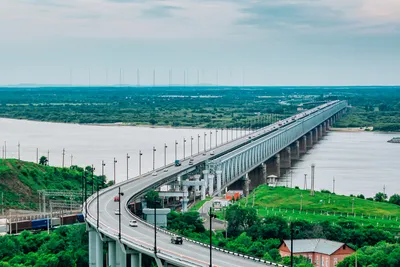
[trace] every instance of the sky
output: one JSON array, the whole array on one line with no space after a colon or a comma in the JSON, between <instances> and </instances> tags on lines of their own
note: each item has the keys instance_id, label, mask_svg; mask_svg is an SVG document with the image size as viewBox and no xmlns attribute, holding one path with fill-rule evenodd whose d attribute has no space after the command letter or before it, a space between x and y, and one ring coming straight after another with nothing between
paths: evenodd
<instances>
[{"instance_id":1,"label":"sky","mask_svg":"<svg viewBox=\"0 0 400 267\"><path fill-rule=\"evenodd\" d=\"M262 85L400 85L400 0L169 0L0 0L0 85L33 83L40 84L91 85L136 84L145 85L165 85L176 84Z\"/></svg>"}]
</instances>

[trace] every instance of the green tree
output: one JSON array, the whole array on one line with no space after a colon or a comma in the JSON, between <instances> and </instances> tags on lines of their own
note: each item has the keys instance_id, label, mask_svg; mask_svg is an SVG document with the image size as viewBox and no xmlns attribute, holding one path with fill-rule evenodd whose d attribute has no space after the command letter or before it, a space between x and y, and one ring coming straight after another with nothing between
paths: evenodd
<instances>
[{"instance_id":1,"label":"green tree","mask_svg":"<svg viewBox=\"0 0 400 267\"><path fill-rule=\"evenodd\" d=\"M379 192L374 196L374 200L378 202L383 202L387 199L387 195L385 193Z\"/></svg>"},{"instance_id":2,"label":"green tree","mask_svg":"<svg viewBox=\"0 0 400 267\"><path fill-rule=\"evenodd\" d=\"M390 197L389 202L397 205L400 205L400 196L399 194L395 194Z\"/></svg>"},{"instance_id":3,"label":"green tree","mask_svg":"<svg viewBox=\"0 0 400 267\"><path fill-rule=\"evenodd\" d=\"M41 156L39 162L40 165L48 165L48 161L47 157L43 156Z\"/></svg>"}]
</instances>

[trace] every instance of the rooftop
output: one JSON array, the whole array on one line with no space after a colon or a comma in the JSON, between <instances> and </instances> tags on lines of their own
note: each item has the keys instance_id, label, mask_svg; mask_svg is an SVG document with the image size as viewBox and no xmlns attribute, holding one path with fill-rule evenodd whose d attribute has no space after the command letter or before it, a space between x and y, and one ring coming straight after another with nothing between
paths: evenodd
<instances>
[{"instance_id":1,"label":"rooftop","mask_svg":"<svg viewBox=\"0 0 400 267\"><path fill-rule=\"evenodd\" d=\"M344 243L322 239L299 239L297 240L293 240L293 253L315 252L323 254L330 255L346 244ZM290 240L284 240L284 241L290 252Z\"/></svg>"}]
</instances>

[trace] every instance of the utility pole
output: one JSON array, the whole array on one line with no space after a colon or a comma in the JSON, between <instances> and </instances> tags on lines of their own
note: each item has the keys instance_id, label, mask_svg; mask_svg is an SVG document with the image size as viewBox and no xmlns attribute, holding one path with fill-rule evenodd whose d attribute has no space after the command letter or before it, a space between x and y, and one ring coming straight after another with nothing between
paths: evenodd
<instances>
[{"instance_id":1,"label":"utility pole","mask_svg":"<svg viewBox=\"0 0 400 267\"><path fill-rule=\"evenodd\" d=\"M49 166L50 165L49 162L49 157L50 153L48 149L47 154L47 165Z\"/></svg>"},{"instance_id":2,"label":"utility pole","mask_svg":"<svg viewBox=\"0 0 400 267\"><path fill-rule=\"evenodd\" d=\"M177 159L177 147L178 143L176 139L175 141L175 162Z\"/></svg>"},{"instance_id":3,"label":"utility pole","mask_svg":"<svg viewBox=\"0 0 400 267\"><path fill-rule=\"evenodd\" d=\"M215 136L215 147L219 146L218 145L217 143L218 139L218 129L216 129Z\"/></svg>"},{"instance_id":4,"label":"utility pole","mask_svg":"<svg viewBox=\"0 0 400 267\"><path fill-rule=\"evenodd\" d=\"M141 176L141 156L143 155L140 149L139 152L139 176Z\"/></svg>"},{"instance_id":5,"label":"utility pole","mask_svg":"<svg viewBox=\"0 0 400 267\"><path fill-rule=\"evenodd\" d=\"M116 165L117 161L115 157L114 158L113 162L114 172L114 184L116 184Z\"/></svg>"},{"instance_id":6,"label":"utility pole","mask_svg":"<svg viewBox=\"0 0 400 267\"><path fill-rule=\"evenodd\" d=\"M164 168L166 168L166 163L167 149L168 147L165 142L164 147Z\"/></svg>"},{"instance_id":7,"label":"utility pole","mask_svg":"<svg viewBox=\"0 0 400 267\"><path fill-rule=\"evenodd\" d=\"M314 184L315 180L314 180L315 164L312 164L311 167L311 188L310 195L313 196L315 195L314 190Z\"/></svg>"},{"instance_id":8,"label":"utility pole","mask_svg":"<svg viewBox=\"0 0 400 267\"><path fill-rule=\"evenodd\" d=\"M307 190L307 177L306 179L307 175L308 174L304 174L304 190Z\"/></svg>"},{"instance_id":9,"label":"utility pole","mask_svg":"<svg viewBox=\"0 0 400 267\"><path fill-rule=\"evenodd\" d=\"M70 157L71 159L70 166L74 165L73 164L73 156L72 153Z\"/></svg>"},{"instance_id":10,"label":"utility pole","mask_svg":"<svg viewBox=\"0 0 400 267\"><path fill-rule=\"evenodd\" d=\"M156 149L153 145L153 172L155 169L155 155Z\"/></svg>"},{"instance_id":11,"label":"utility pole","mask_svg":"<svg viewBox=\"0 0 400 267\"><path fill-rule=\"evenodd\" d=\"M208 133L204 132L204 152L208 151L206 149L206 138L207 134Z\"/></svg>"},{"instance_id":12,"label":"utility pole","mask_svg":"<svg viewBox=\"0 0 400 267\"><path fill-rule=\"evenodd\" d=\"M18 160L20 160L20 144L18 141Z\"/></svg>"},{"instance_id":13,"label":"utility pole","mask_svg":"<svg viewBox=\"0 0 400 267\"><path fill-rule=\"evenodd\" d=\"M193 155L193 136L191 136L191 158Z\"/></svg>"},{"instance_id":14,"label":"utility pole","mask_svg":"<svg viewBox=\"0 0 400 267\"><path fill-rule=\"evenodd\" d=\"M210 251L210 263L209 267L213 267L212 262L212 219L217 217L216 216L216 215L212 213L212 208L210 205L209 213L210 219L209 217L210 223L210 249L209 253Z\"/></svg>"},{"instance_id":15,"label":"utility pole","mask_svg":"<svg viewBox=\"0 0 400 267\"><path fill-rule=\"evenodd\" d=\"M210 131L210 151L212 148L212 131Z\"/></svg>"},{"instance_id":16,"label":"utility pole","mask_svg":"<svg viewBox=\"0 0 400 267\"><path fill-rule=\"evenodd\" d=\"M6 154L7 152L7 148L6 141L4 141L4 158L6 159L7 158Z\"/></svg>"},{"instance_id":17,"label":"utility pole","mask_svg":"<svg viewBox=\"0 0 400 267\"><path fill-rule=\"evenodd\" d=\"M293 257L293 227L291 222L290 224L290 230L291 246L290 261L290 266L292 267L294 266Z\"/></svg>"},{"instance_id":18,"label":"utility pole","mask_svg":"<svg viewBox=\"0 0 400 267\"><path fill-rule=\"evenodd\" d=\"M62 155L62 168L64 168L64 162L65 152L65 148L63 148Z\"/></svg>"},{"instance_id":19,"label":"utility pole","mask_svg":"<svg viewBox=\"0 0 400 267\"><path fill-rule=\"evenodd\" d=\"M91 168L92 176L92 196L94 193L94 173L95 167L94 169L93 163L91 167L93 168Z\"/></svg>"},{"instance_id":20,"label":"utility pole","mask_svg":"<svg viewBox=\"0 0 400 267\"><path fill-rule=\"evenodd\" d=\"M186 158L185 155L186 139L184 137L183 142L183 158L185 159Z\"/></svg>"},{"instance_id":21,"label":"utility pole","mask_svg":"<svg viewBox=\"0 0 400 267\"><path fill-rule=\"evenodd\" d=\"M127 161L127 181L129 178L129 161L130 157L128 153L127 152L127 157L126 155Z\"/></svg>"},{"instance_id":22,"label":"utility pole","mask_svg":"<svg viewBox=\"0 0 400 267\"><path fill-rule=\"evenodd\" d=\"M200 136L198 133L198 142L197 140L198 144L198 155L200 153L200 149L199 151L200 147Z\"/></svg>"},{"instance_id":23,"label":"utility pole","mask_svg":"<svg viewBox=\"0 0 400 267\"><path fill-rule=\"evenodd\" d=\"M38 165L39 161L39 157L38 148L36 148L36 162Z\"/></svg>"},{"instance_id":24,"label":"utility pole","mask_svg":"<svg viewBox=\"0 0 400 267\"><path fill-rule=\"evenodd\" d=\"M333 193L335 193L335 177L333 177Z\"/></svg>"}]
</instances>

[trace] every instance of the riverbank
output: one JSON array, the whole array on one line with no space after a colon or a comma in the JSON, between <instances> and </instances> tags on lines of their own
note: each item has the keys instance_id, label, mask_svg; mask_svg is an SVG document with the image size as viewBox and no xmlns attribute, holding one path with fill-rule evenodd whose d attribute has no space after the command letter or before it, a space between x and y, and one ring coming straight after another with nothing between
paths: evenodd
<instances>
[{"instance_id":1,"label":"riverbank","mask_svg":"<svg viewBox=\"0 0 400 267\"><path fill-rule=\"evenodd\" d=\"M345 132L357 132L368 131L372 131L375 129L371 126L369 127L334 127L330 128L330 131Z\"/></svg>"}]
</instances>

